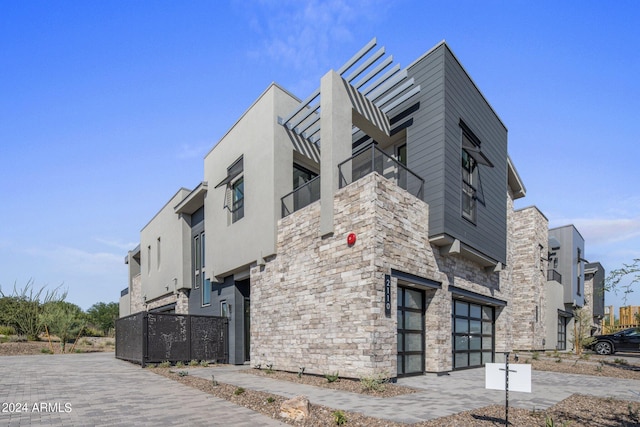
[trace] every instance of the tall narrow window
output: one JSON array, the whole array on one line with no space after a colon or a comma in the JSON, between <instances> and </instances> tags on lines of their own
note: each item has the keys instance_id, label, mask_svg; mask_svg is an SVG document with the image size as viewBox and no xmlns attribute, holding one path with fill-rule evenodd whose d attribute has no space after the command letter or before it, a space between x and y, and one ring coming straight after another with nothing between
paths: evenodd
<instances>
[{"instance_id":1,"label":"tall narrow window","mask_svg":"<svg viewBox=\"0 0 640 427\"><path fill-rule=\"evenodd\" d=\"M231 212L231 219L233 223L244 217L244 177L242 176L243 170L243 156L240 156L232 165L227 168L227 176L214 188L218 188L224 185L226 186L225 203L223 207Z\"/></svg>"},{"instance_id":2,"label":"tall narrow window","mask_svg":"<svg viewBox=\"0 0 640 427\"><path fill-rule=\"evenodd\" d=\"M157 239L157 268L159 271L161 264L161 239L159 236Z\"/></svg>"},{"instance_id":3,"label":"tall narrow window","mask_svg":"<svg viewBox=\"0 0 640 427\"><path fill-rule=\"evenodd\" d=\"M397 161L406 167L407 165L407 146L408 145L404 144L397 148Z\"/></svg>"},{"instance_id":4,"label":"tall narrow window","mask_svg":"<svg viewBox=\"0 0 640 427\"><path fill-rule=\"evenodd\" d=\"M462 199L462 216L470 221L475 222L476 216L476 165L475 160L471 157L467 151L463 149L462 152L462 193L461 191Z\"/></svg>"},{"instance_id":5,"label":"tall narrow window","mask_svg":"<svg viewBox=\"0 0 640 427\"><path fill-rule=\"evenodd\" d=\"M244 177L240 177L232 186L232 222L235 222L240 219L244 217Z\"/></svg>"},{"instance_id":6,"label":"tall narrow window","mask_svg":"<svg viewBox=\"0 0 640 427\"><path fill-rule=\"evenodd\" d=\"M194 288L199 290L202 280L202 276L201 272L202 266L202 257L201 240L199 235L194 237Z\"/></svg>"},{"instance_id":7,"label":"tall narrow window","mask_svg":"<svg viewBox=\"0 0 640 427\"><path fill-rule=\"evenodd\" d=\"M149 245L147 249L147 271L148 275L150 274L151 270L151 245Z\"/></svg>"},{"instance_id":8,"label":"tall narrow window","mask_svg":"<svg viewBox=\"0 0 640 427\"><path fill-rule=\"evenodd\" d=\"M207 306L211 304L211 291L212 293L211 283L210 279L205 279L202 288L202 306Z\"/></svg>"}]
</instances>

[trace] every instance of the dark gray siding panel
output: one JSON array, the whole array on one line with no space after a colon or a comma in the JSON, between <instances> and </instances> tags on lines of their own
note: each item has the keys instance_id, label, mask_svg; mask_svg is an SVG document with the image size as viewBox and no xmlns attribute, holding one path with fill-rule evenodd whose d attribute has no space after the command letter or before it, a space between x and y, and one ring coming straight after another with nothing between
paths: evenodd
<instances>
[{"instance_id":1,"label":"dark gray siding panel","mask_svg":"<svg viewBox=\"0 0 640 427\"><path fill-rule=\"evenodd\" d=\"M444 224L445 232L477 250L502 263L506 263L506 222L507 190L507 130L448 48L445 51L445 164L445 203ZM493 163L495 167L479 166L480 184L485 203L478 203L476 209L476 221L474 225L461 216L461 147L462 131L460 127L460 120L464 121L480 140L482 150Z\"/></svg>"},{"instance_id":2,"label":"dark gray siding panel","mask_svg":"<svg viewBox=\"0 0 640 427\"><path fill-rule=\"evenodd\" d=\"M425 180L424 193L424 199L429 205L429 223L430 234L437 234L444 229L444 166L442 160L444 156L444 119L445 115L444 90L444 49L441 45L410 67L409 74L422 88L416 100L421 104L419 110L413 114L414 121L412 126L407 129L407 149L408 167ZM410 103L415 103L416 99L411 99ZM398 109L407 107L402 106Z\"/></svg>"}]
</instances>

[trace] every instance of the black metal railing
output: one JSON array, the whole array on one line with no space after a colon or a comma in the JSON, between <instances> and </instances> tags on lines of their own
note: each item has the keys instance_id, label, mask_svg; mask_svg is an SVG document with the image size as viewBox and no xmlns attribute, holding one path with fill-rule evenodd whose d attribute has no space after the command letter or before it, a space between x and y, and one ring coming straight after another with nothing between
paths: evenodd
<instances>
[{"instance_id":1,"label":"black metal railing","mask_svg":"<svg viewBox=\"0 0 640 427\"><path fill-rule=\"evenodd\" d=\"M348 159L338 165L339 171L340 188L341 188L373 172L376 172L388 179L392 180L400 187L406 190L415 196L421 199L423 198L424 184L424 180L401 163L378 148L372 143Z\"/></svg>"},{"instance_id":2,"label":"black metal railing","mask_svg":"<svg viewBox=\"0 0 640 427\"><path fill-rule=\"evenodd\" d=\"M320 176L317 176L297 188L283 197L281 199L282 218L283 218L298 210L303 208L320 199L320 182L321 184Z\"/></svg>"},{"instance_id":3,"label":"black metal railing","mask_svg":"<svg viewBox=\"0 0 640 427\"><path fill-rule=\"evenodd\" d=\"M547 280L550 281L555 281L559 283L562 283L562 275L557 271L553 269L548 269L547 272Z\"/></svg>"}]
</instances>

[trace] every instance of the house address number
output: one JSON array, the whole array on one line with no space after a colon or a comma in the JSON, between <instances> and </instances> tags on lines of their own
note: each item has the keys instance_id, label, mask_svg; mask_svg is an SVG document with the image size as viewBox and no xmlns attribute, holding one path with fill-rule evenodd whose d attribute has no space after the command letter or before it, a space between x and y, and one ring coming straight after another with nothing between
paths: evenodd
<instances>
[{"instance_id":1,"label":"house address number","mask_svg":"<svg viewBox=\"0 0 640 427\"><path fill-rule=\"evenodd\" d=\"M389 275L385 275L385 316L387 317L391 317L391 276Z\"/></svg>"}]
</instances>

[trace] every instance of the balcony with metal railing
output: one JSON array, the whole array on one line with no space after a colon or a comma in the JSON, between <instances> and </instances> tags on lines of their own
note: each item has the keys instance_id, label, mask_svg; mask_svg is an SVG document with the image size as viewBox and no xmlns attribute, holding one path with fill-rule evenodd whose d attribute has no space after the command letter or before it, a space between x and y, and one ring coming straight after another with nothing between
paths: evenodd
<instances>
[{"instance_id":1,"label":"balcony with metal railing","mask_svg":"<svg viewBox=\"0 0 640 427\"><path fill-rule=\"evenodd\" d=\"M316 176L316 177L308 181L283 197L281 199L282 218L283 218L298 210L303 208L320 199L320 182L321 184L320 176Z\"/></svg>"},{"instance_id":2,"label":"balcony with metal railing","mask_svg":"<svg viewBox=\"0 0 640 427\"><path fill-rule=\"evenodd\" d=\"M339 186L341 188L373 172L376 172L388 179L392 180L400 187L422 200L424 188L424 180L401 163L378 148L372 143L348 159L338 165L339 171Z\"/></svg>"},{"instance_id":3,"label":"balcony with metal railing","mask_svg":"<svg viewBox=\"0 0 640 427\"><path fill-rule=\"evenodd\" d=\"M562 282L562 276L559 272L554 269L548 269L547 272L547 281L555 281L561 284Z\"/></svg>"}]
</instances>

